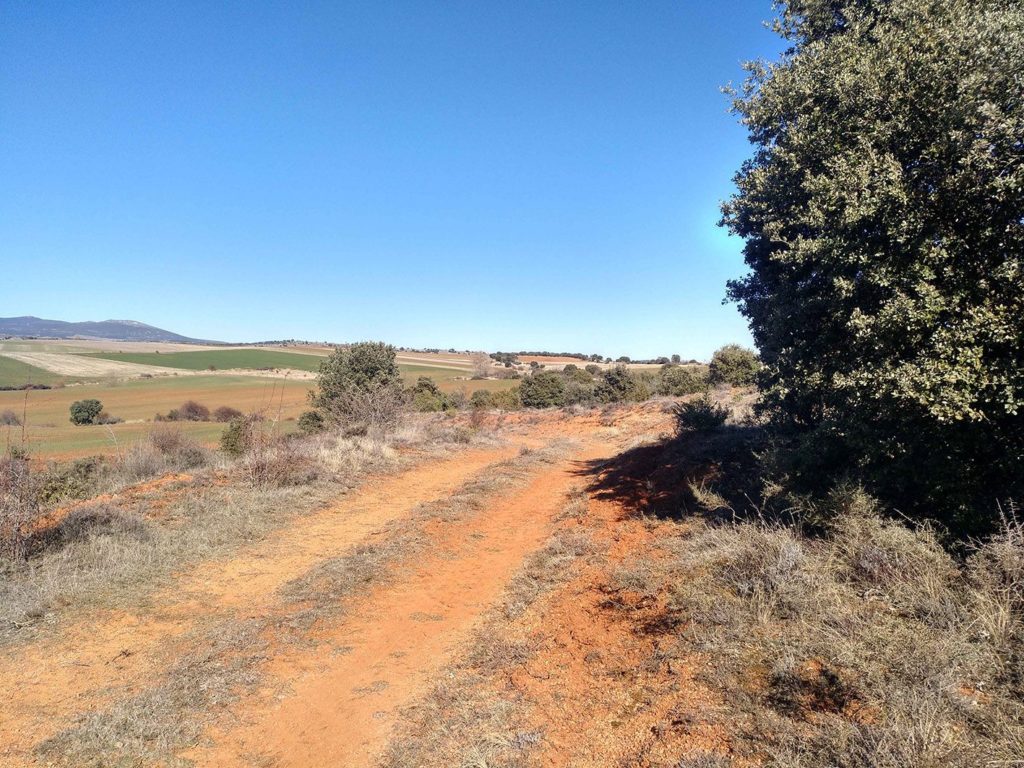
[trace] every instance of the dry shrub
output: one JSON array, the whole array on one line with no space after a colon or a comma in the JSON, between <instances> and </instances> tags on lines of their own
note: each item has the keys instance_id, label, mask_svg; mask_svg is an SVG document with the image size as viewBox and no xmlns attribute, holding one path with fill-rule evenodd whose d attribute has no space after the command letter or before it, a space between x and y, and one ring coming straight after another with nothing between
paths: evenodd
<instances>
[{"instance_id":1,"label":"dry shrub","mask_svg":"<svg viewBox=\"0 0 1024 768\"><path fill-rule=\"evenodd\" d=\"M74 460L68 463L50 463L40 477L39 497L42 504L51 504L72 499L84 499L97 492L101 484L110 472L110 464L106 458L101 456L94 456Z\"/></svg>"},{"instance_id":2,"label":"dry shrub","mask_svg":"<svg viewBox=\"0 0 1024 768\"><path fill-rule=\"evenodd\" d=\"M213 420L220 423L226 423L243 416L242 412L235 408L228 406L219 406L213 413Z\"/></svg>"},{"instance_id":3,"label":"dry shrub","mask_svg":"<svg viewBox=\"0 0 1024 768\"><path fill-rule=\"evenodd\" d=\"M167 463L163 455L150 444L144 441L140 441L131 445L119 459L117 467L118 473L125 482L132 483L154 477L166 471Z\"/></svg>"},{"instance_id":4,"label":"dry shrub","mask_svg":"<svg viewBox=\"0 0 1024 768\"><path fill-rule=\"evenodd\" d=\"M470 412L469 422L470 428L474 430L478 430L482 428L486 425L488 418L486 412L480 408L475 408Z\"/></svg>"},{"instance_id":5,"label":"dry shrub","mask_svg":"<svg viewBox=\"0 0 1024 768\"><path fill-rule=\"evenodd\" d=\"M0 459L0 560L15 561L26 559L29 537L41 514L38 477L33 473L27 460L18 458L6 457Z\"/></svg>"},{"instance_id":6,"label":"dry shrub","mask_svg":"<svg viewBox=\"0 0 1024 768\"><path fill-rule=\"evenodd\" d=\"M137 538L145 538L148 534L148 527L143 519L125 512L112 504L103 502L77 507L66 515L57 525L60 540L65 543L79 540L91 535L106 535L129 536Z\"/></svg>"},{"instance_id":7,"label":"dry shrub","mask_svg":"<svg viewBox=\"0 0 1024 768\"><path fill-rule=\"evenodd\" d=\"M187 439L184 433L180 428L169 426L160 426L152 428L148 435L148 444L159 453L165 455L173 453L181 447Z\"/></svg>"},{"instance_id":8,"label":"dry shrub","mask_svg":"<svg viewBox=\"0 0 1024 768\"><path fill-rule=\"evenodd\" d=\"M241 459L239 466L249 485L256 488L282 487L304 485L314 482L320 475L320 469L308 450L296 440L282 439L258 433L249 452Z\"/></svg>"},{"instance_id":9,"label":"dry shrub","mask_svg":"<svg viewBox=\"0 0 1024 768\"><path fill-rule=\"evenodd\" d=\"M21 419L14 410L6 409L0 412L0 426L21 426Z\"/></svg>"},{"instance_id":10,"label":"dry shrub","mask_svg":"<svg viewBox=\"0 0 1024 768\"><path fill-rule=\"evenodd\" d=\"M195 440L177 427L160 425L153 428L145 439L132 444L121 457L114 470L125 482L137 482L168 472L192 470L205 466L210 462L210 452Z\"/></svg>"},{"instance_id":11,"label":"dry shrub","mask_svg":"<svg viewBox=\"0 0 1024 768\"><path fill-rule=\"evenodd\" d=\"M398 425L403 414L407 409L407 403L403 390L389 386L381 386L367 389L349 388L336 394L334 398L323 405L323 410L327 418L341 429L346 436L366 435L372 433L387 433Z\"/></svg>"},{"instance_id":12,"label":"dry shrub","mask_svg":"<svg viewBox=\"0 0 1024 768\"><path fill-rule=\"evenodd\" d=\"M145 520L137 516L125 512L113 504L101 502L78 506L64 516L56 525L34 531L29 544L30 555L34 557L93 538L106 536L124 540L134 539L140 541L148 538L150 530Z\"/></svg>"},{"instance_id":13,"label":"dry shrub","mask_svg":"<svg viewBox=\"0 0 1024 768\"><path fill-rule=\"evenodd\" d=\"M170 420L193 421L208 421L210 416L210 411L208 407L196 401L188 400L177 409L171 411L168 415ZM171 414L175 415L171 419Z\"/></svg>"},{"instance_id":14,"label":"dry shrub","mask_svg":"<svg viewBox=\"0 0 1024 768\"><path fill-rule=\"evenodd\" d=\"M341 478L345 478L371 470L378 471L398 464L398 452L391 446L395 443L410 444L415 441L410 437L408 442L402 442L401 431L397 431L386 439L363 436L345 437L338 433L327 433L308 438L305 442L306 449L323 472Z\"/></svg>"}]
</instances>

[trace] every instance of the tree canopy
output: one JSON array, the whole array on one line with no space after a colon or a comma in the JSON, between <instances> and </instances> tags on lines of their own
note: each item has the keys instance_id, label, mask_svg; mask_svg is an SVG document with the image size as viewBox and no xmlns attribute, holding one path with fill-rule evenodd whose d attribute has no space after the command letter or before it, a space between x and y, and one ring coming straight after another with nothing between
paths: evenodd
<instances>
[{"instance_id":1,"label":"tree canopy","mask_svg":"<svg viewBox=\"0 0 1024 768\"><path fill-rule=\"evenodd\" d=\"M775 27L792 45L777 63L749 63L749 77L733 99L756 150L735 178L739 191L723 208L723 224L744 239L748 276L730 283L729 294L748 318L763 362L764 409L777 425L802 435L805 477L823 476L820 469L842 467L894 501L963 517L1021 491L1024 437L1021 412L1024 360L1024 5L1013 0L784 0Z\"/></svg>"}]
</instances>

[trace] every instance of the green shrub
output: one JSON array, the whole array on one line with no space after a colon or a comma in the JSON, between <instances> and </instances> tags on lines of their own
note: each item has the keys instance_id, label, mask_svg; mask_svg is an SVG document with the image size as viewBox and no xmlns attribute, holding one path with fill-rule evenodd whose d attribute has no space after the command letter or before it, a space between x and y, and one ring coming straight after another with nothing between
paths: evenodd
<instances>
[{"instance_id":1,"label":"green shrub","mask_svg":"<svg viewBox=\"0 0 1024 768\"><path fill-rule=\"evenodd\" d=\"M660 394L675 397L706 392L709 386L709 377L707 369L702 367L684 367L677 365L669 365L661 368L657 389Z\"/></svg>"},{"instance_id":2,"label":"green shrub","mask_svg":"<svg viewBox=\"0 0 1024 768\"><path fill-rule=\"evenodd\" d=\"M715 351L708 369L709 379L712 384L729 384L735 386L749 386L755 383L757 374L760 368L760 362L755 352L736 344L729 344Z\"/></svg>"},{"instance_id":3,"label":"green shrub","mask_svg":"<svg viewBox=\"0 0 1024 768\"><path fill-rule=\"evenodd\" d=\"M596 402L596 395L597 385L589 376L587 381L581 381L577 378L568 378L565 384L565 405L584 405Z\"/></svg>"},{"instance_id":4,"label":"green shrub","mask_svg":"<svg viewBox=\"0 0 1024 768\"><path fill-rule=\"evenodd\" d=\"M94 456L75 460L66 465L52 465L40 476L39 491L39 500L47 504L64 500L86 498L95 493L98 479L106 464L103 457Z\"/></svg>"},{"instance_id":5,"label":"green shrub","mask_svg":"<svg viewBox=\"0 0 1024 768\"><path fill-rule=\"evenodd\" d=\"M409 394L413 409L419 412L436 412L452 410L456 407L429 376L420 376L414 386L409 389Z\"/></svg>"},{"instance_id":6,"label":"green shrub","mask_svg":"<svg viewBox=\"0 0 1024 768\"><path fill-rule=\"evenodd\" d=\"M496 407L494 404L493 392L481 389L473 392L470 398L470 406L474 409L488 409Z\"/></svg>"},{"instance_id":7,"label":"green shrub","mask_svg":"<svg viewBox=\"0 0 1024 768\"><path fill-rule=\"evenodd\" d=\"M566 388L564 378L556 372L539 370L528 377L523 379L520 385L520 399L523 406L529 408L562 407L566 402Z\"/></svg>"},{"instance_id":8,"label":"green shrub","mask_svg":"<svg viewBox=\"0 0 1024 768\"><path fill-rule=\"evenodd\" d=\"M502 410L519 410L522 406L520 386L512 388L492 392L492 397L493 407Z\"/></svg>"},{"instance_id":9,"label":"green shrub","mask_svg":"<svg viewBox=\"0 0 1024 768\"><path fill-rule=\"evenodd\" d=\"M86 425L93 424L103 409L102 403L95 398L76 401L70 405L70 421L76 425Z\"/></svg>"},{"instance_id":10,"label":"green shrub","mask_svg":"<svg viewBox=\"0 0 1024 768\"><path fill-rule=\"evenodd\" d=\"M723 425L729 416L729 409L712 401L708 394L689 402L679 403L674 410L677 422L677 429L681 432L695 431L700 432L713 430Z\"/></svg>"},{"instance_id":11,"label":"green shrub","mask_svg":"<svg viewBox=\"0 0 1024 768\"><path fill-rule=\"evenodd\" d=\"M342 425L349 433L365 432L369 428L385 429L394 425L406 404L394 347L380 342L361 342L346 348L336 349L320 366L316 388L311 394L311 402L326 420Z\"/></svg>"},{"instance_id":12,"label":"green shrub","mask_svg":"<svg viewBox=\"0 0 1024 768\"><path fill-rule=\"evenodd\" d=\"M651 392L646 380L631 370L623 363L603 372L598 382L595 393L596 398L602 403L627 402L637 402L649 399Z\"/></svg>"},{"instance_id":13,"label":"green shrub","mask_svg":"<svg viewBox=\"0 0 1024 768\"><path fill-rule=\"evenodd\" d=\"M252 446L257 426L254 420L250 417L242 416L234 419L228 424L220 438L220 446L222 451L232 457L238 457L247 453Z\"/></svg>"},{"instance_id":14,"label":"green shrub","mask_svg":"<svg viewBox=\"0 0 1024 768\"><path fill-rule=\"evenodd\" d=\"M488 390L475 390L469 400L469 405L476 410L486 409L516 410L522 407L518 387L513 389L492 391Z\"/></svg>"},{"instance_id":15,"label":"green shrub","mask_svg":"<svg viewBox=\"0 0 1024 768\"><path fill-rule=\"evenodd\" d=\"M300 431L307 435L318 434L324 432L326 428L326 424L320 412L314 410L310 410L302 413L297 421L297 426Z\"/></svg>"}]
</instances>

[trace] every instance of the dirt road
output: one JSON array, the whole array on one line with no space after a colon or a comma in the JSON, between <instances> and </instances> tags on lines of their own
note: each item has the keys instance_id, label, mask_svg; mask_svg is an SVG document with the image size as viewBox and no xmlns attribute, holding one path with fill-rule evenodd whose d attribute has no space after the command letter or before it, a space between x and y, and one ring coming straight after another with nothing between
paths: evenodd
<instances>
[{"instance_id":1,"label":"dirt road","mask_svg":"<svg viewBox=\"0 0 1024 768\"><path fill-rule=\"evenodd\" d=\"M208 562L175 577L172 583L134 610L102 613L79 620L35 642L9 648L0 663L0 761L5 765L81 765L162 763L182 759L202 765L251 765L256 758L281 766L370 766L378 760L403 709L424 694L454 657L526 557L539 546L585 463L612 455L639 427L553 417L512 421L500 446L468 449L429 460L397 474L373 477L357 490L249 546L227 561ZM177 703L183 671L200 665L230 666L232 658L245 658L245 675L220 682L214 709L203 694ZM122 734L126 722L155 717L159 735ZM246 641L222 647L221 638L242 624L253 629Z\"/></svg>"}]
</instances>

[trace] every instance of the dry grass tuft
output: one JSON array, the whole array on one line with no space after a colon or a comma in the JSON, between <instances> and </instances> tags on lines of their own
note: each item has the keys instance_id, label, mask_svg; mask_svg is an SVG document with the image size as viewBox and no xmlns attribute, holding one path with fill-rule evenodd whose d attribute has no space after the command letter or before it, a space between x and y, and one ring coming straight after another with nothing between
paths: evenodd
<instances>
[{"instance_id":1,"label":"dry grass tuft","mask_svg":"<svg viewBox=\"0 0 1024 768\"><path fill-rule=\"evenodd\" d=\"M16 563L23 560L28 553L28 543L30 534L39 521L42 511L39 491L40 487L39 478L34 475L27 459L5 456L0 458L0 563Z\"/></svg>"}]
</instances>

